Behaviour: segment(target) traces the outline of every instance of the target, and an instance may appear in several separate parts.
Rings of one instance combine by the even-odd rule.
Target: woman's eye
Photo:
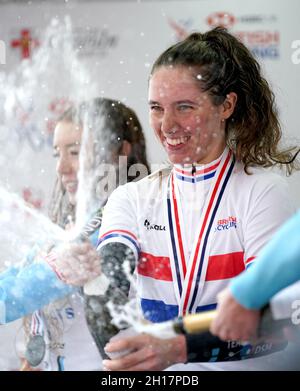
[[[150,105],[150,110],[153,111],[158,112],[163,110],[162,107],[161,107],[157,105],[152,105],[151,107]]]
[[[185,111],[193,109],[194,108],[190,105],[184,104],[180,105],[178,107],[179,112],[180,111]]]
[[[59,158],[59,152],[57,151],[53,151],[53,157],[55,158]]]
[[[73,156],[78,156],[79,155],[79,151],[70,151],[70,154]]]

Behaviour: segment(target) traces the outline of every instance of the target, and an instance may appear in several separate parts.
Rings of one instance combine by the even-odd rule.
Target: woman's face
[[[149,91],[150,123],[161,143],[166,151],[171,162],[175,164],[208,163],[219,157],[225,148],[225,124],[223,114],[223,105],[217,106],[212,104],[210,96],[206,93],[201,91],[195,70],[183,66],[173,67],[162,66],[155,71],[150,80]]]
[[[82,132],[82,128],[70,122],[62,121],[57,124],[54,133],[54,142],[53,140],[54,155],[57,160],[56,170],[58,176],[61,181],[62,185],[68,194],[69,200],[72,205],[76,205],[76,195],[78,184],[77,174],[79,169],[79,155]]]

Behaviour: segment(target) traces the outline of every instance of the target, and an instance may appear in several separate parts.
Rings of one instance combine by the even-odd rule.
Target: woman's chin
[[[169,159],[173,165],[174,164],[186,165],[194,163],[194,161],[193,157],[184,155],[174,154],[169,154]]]

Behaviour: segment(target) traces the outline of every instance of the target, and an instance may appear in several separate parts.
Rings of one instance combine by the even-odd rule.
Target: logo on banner
[[[0,65],[5,65],[6,63],[6,45],[4,41],[0,40]]]
[[[213,28],[219,26],[229,29],[233,27],[236,23],[259,24],[259,23],[263,24],[275,22],[278,20],[277,16],[273,14],[269,15],[257,14],[248,14],[240,16],[233,15],[232,13],[226,12],[215,12],[207,16],[206,21],[209,26]]]
[[[260,31],[243,31],[233,32],[233,36],[234,35],[247,46],[256,57],[263,59],[279,59],[279,52],[280,36],[279,31],[274,30],[272,31],[262,30]]]
[[[177,41],[180,41],[186,38],[189,34],[188,28],[190,24],[191,20],[175,22],[173,19],[169,18],[168,21],[168,23],[170,26],[174,31],[176,38]]]
[[[223,11],[220,11],[209,14],[205,19],[207,25],[211,28],[219,26],[229,29],[236,28],[238,24],[247,24],[247,30],[240,29],[242,30],[231,31],[231,33],[244,43],[257,58],[266,59],[271,59],[275,60],[279,58],[280,33],[277,29],[264,27],[268,24],[271,26],[278,21],[278,17],[273,14],[248,14],[240,16],[237,16],[232,13]],[[169,18],[168,23],[174,32],[178,41],[185,39],[198,26],[195,26],[194,20],[190,18],[185,20],[181,19],[177,21]],[[249,26],[258,24],[263,25],[263,28],[249,30]],[[294,54],[292,60],[293,62],[298,60],[296,58],[298,54]]]
[[[35,111],[32,103],[25,108],[21,105],[16,106],[14,109],[14,117],[15,119],[14,124],[10,129],[10,133],[5,138],[11,137],[11,132],[13,132],[16,139],[16,145],[23,147],[23,146],[28,145],[31,150],[38,152],[52,145],[54,128],[60,115],[71,106],[71,102],[65,98],[57,98],[53,100],[45,110],[44,122],[40,123],[36,121]]]
[[[101,55],[102,57],[108,54],[109,50],[116,47],[118,43],[119,38],[116,34],[112,33],[106,28],[101,29],[94,27],[87,29],[78,27],[73,30],[74,37],[74,41],[75,49],[78,49],[78,54],[84,56]]]
[[[11,42],[11,47],[20,49],[21,53],[21,58],[23,59],[27,59],[31,57],[32,50],[38,46],[39,45],[39,41],[31,36],[30,30],[28,29],[22,29],[21,32],[21,36],[17,39],[13,39]]]
[[[256,14],[237,16],[227,12],[215,12],[206,17],[206,22],[211,28],[219,26],[224,27],[228,29],[235,28],[237,24],[246,24],[248,25],[263,24],[264,28],[231,31],[231,33],[246,45],[255,57],[263,59],[279,59],[279,53],[280,35],[279,31],[273,28],[266,29],[265,25],[276,22],[278,19],[276,15],[272,14],[268,15]]]
[[[209,15],[206,20],[208,25],[211,27],[219,27],[217,26],[223,27],[228,29],[232,27],[235,23],[236,21],[235,17],[231,14],[226,12],[216,12]]]

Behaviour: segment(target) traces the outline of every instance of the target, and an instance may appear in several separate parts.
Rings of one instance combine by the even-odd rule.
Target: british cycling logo
[[[222,231],[227,230],[231,228],[236,228],[237,226],[237,218],[233,216],[229,216],[228,218],[220,219],[217,221],[217,225],[215,229],[215,233],[217,231]]]
[[[6,46],[4,41],[0,40],[0,65],[5,65],[6,63]]]

